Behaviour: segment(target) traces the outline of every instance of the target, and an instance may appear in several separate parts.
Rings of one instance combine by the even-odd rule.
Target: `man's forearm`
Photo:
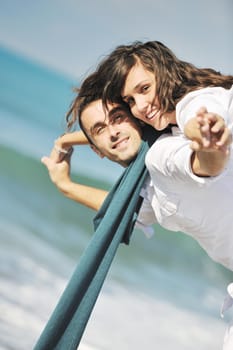
[[[55,142],[56,145],[62,148],[67,148],[71,147],[75,145],[85,145],[89,144],[89,143],[86,137],[82,131],[74,131],[76,132],[66,133],[58,138]]]
[[[70,176],[70,154],[66,159],[61,162],[56,162],[54,159],[54,155],[50,155],[50,157],[43,156],[41,160],[46,167],[48,171],[50,178],[52,182],[57,188],[61,192],[67,197],[73,200],[94,210],[98,210],[101,206],[104,200],[108,193],[107,191],[73,182]]]
[[[60,184],[56,184],[57,188],[67,197],[79,203],[92,209],[97,211],[100,208],[104,201],[108,193],[108,192],[100,189],[80,184],[75,183],[71,181]]]

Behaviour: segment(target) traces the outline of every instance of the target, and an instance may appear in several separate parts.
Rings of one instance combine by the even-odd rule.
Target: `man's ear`
[[[95,145],[91,144],[90,146],[93,151],[101,158],[104,158],[105,157],[98,149]]]

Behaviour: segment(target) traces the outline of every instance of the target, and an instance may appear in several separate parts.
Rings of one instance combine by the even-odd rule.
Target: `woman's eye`
[[[142,87],[142,92],[146,92],[149,88],[149,85],[146,85]]]

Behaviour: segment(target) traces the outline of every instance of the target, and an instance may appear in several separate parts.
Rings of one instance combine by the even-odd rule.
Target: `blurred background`
[[[136,40],[160,40],[172,49],[178,57],[202,67],[212,67],[224,73],[233,74],[232,58],[233,54],[233,0],[198,0],[194,1],[176,0],[146,0],[139,2],[132,0],[48,0],[34,1],[0,0],[0,186],[1,190],[0,219],[0,350],[27,350],[32,349],[57,302],[93,233],[92,219],[95,213],[63,197],[52,185],[40,158],[49,153],[55,138],[65,130],[65,114],[74,96],[72,90],[89,73],[93,70],[102,57],[120,44],[126,44]],[[232,281],[232,274],[213,262],[194,241],[180,233],[172,233],[155,226],[155,235],[148,241],[140,231],[135,231],[130,246],[121,246],[115,259],[84,335],[80,349],[119,350],[158,348],[180,350],[193,350],[220,349],[227,320],[220,319],[219,312],[227,283]],[[121,173],[123,169],[106,160],[101,160],[86,146],[75,150],[72,165],[72,177],[77,181],[109,189]]]

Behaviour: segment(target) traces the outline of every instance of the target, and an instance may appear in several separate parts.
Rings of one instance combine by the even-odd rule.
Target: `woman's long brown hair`
[[[160,102],[161,108],[164,112],[174,110],[176,105],[183,96],[190,92],[201,88],[219,86],[229,90],[233,84],[233,75],[224,75],[211,68],[199,68],[192,64],[178,59],[172,51],[159,41],[150,41],[145,43],[140,42],[136,42],[130,45],[125,45],[119,46],[108,56],[100,63],[97,69],[99,75],[105,79],[105,86],[103,94],[103,101],[119,102],[122,101],[120,97],[128,74],[131,69],[139,60],[146,69],[155,74],[156,83],[157,89],[156,93]]]

